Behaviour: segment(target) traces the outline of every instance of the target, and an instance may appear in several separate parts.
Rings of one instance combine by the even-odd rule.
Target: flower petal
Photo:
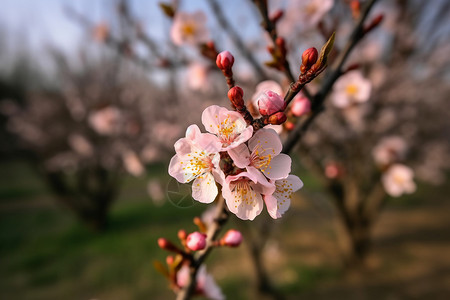
[[[262,149],[266,149],[267,152],[269,148],[273,156],[277,155],[281,152],[282,148],[282,144],[279,136],[275,130],[267,128],[262,128],[255,133],[253,137],[249,141],[249,148],[252,153],[257,147]]]
[[[249,188],[238,188],[230,189],[230,187],[223,188],[223,195],[226,201],[229,210],[242,220],[253,220],[256,216],[260,214],[263,208],[262,196],[247,185]]]
[[[250,164],[250,153],[247,146],[243,143],[236,147],[227,151],[234,163],[238,168],[244,168]]]
[[[199,177],[193,182],[192,189],[192,195],[194,199],[202,203],[210,203],[214,201],[218,193],[218,190],[214,178],[212,174],[208,172]]]
[[[288,155],[284,154],[279,154],[273,158],[268,166],[269,167],[262,170],[265,175],[269,178],[275,180],[286,178],[289,174],[291,170],[291,165],[292,161],[290,157]]]

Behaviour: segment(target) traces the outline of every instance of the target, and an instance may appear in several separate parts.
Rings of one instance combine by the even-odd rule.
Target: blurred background
[[[126,1],[2,0],[0,14],[0,208],[0,299],[170,299],[174,297],[165,278],[153,268],[153,260],[164,261],[166,253],[157,247],[156,239],[162,236],[175,240],[179,228],[194,232],[193,217],[204,214],[207,206],[192,200],[189,185],[180,185],[167,174],[168,161],[174,154],[173,146],[190,124],[200,124],[201,111],[212,103],[228,107],[226,82],[211,58],[211,40],[216,51],[229,50],[235,55],[235,80],[243,88],[250,107],[264,83],[285,92],[290,84],[283,73],[269,66],[274,56],[266,49],[271,40],[260,26],[261,19],[252,1],[173,1],[161,6],[159,1]],[[227,226],[243,230],[245,241],[239,249],[219,249],[212,254],[206,265],[229,299],[278,299],[280,292],[288,299],[446,299],[450,293],[450,186],[449,177],[450,105],[450,2],[445,0],[381,0],[376,3],[366,23],[383,14],[383,21],[357,46],[346,64],[371,84],[370,96],[361,103],[337,104],[338,88],[331,89],[326,108],[292,153],[294,173],[304,181],[304,188],[293,197],[291,209],[279,220],[272,220],[266,213],[254,222],[244,222],[233,217]],[[344,46],[366,1],[281,1],[269,1],[270,12],[285,11],[276,28],[285,39],[292,73],[297,77],[302,52],[309,47],[320,48],[332,32],[336,31],[335,57]],[[181,13],[195,14],[196,26],[205,27],[203,40],[193,43],[179,43],[172,29]],[[404,166],[414,175],[414,187],[400,192],[386,182],[400,180],[392,172],[394,164]],[[293,126],[306,117],[292,108],[287,122]],[[324,79],[322,75],[308,86],[312,94],[318,91]],[[283,140],[290,134],[291,125],[278,128]],[[176,8],[175,18],[168,8]]]

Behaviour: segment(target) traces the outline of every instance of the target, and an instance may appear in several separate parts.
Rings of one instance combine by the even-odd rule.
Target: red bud
[[[300,68],[300,70],[302,74],[308,71],[311,67],[311,66],[315,64],[318,58],[318,52],[316,48],[312,47],[304,51],[302,55],[302,64]]]
[[[231,72],[231,69],[234,63],[234,58],[232,54],[228,51],[223,51],[217,55],[216,61],[216,65],[225,73]]]
[[[243,96],[243,90],[239,86],[235,86],[228,91],[228,97],[235,108],[239,110],[243,109],[245,105],[244,103]]]

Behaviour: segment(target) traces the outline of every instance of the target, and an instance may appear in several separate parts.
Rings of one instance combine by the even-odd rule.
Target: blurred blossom
[[[105,42],[109,35],[109,31],[110,32],[108,24],[104,23],[99,23],[101,24],[96,25],[93,30],[93,37],[96,41],[101,42]]]
[[[206,27],[206,15],[201,11],[197,11],[193,13],[181,12],[177,12],[174,19],[170,33],[173,43],[180,46],[186,44],[193,46],[203,43],[207,42],[209,37],[209,33]]]
[[[135,152],[128,150],[123,153],[122,159],[123,157],[124,168],[125,166],[126,171],[134,176],[139,176],[143,174],[145,170],[141,162]]]
[[[409,194],[415,192],[416,186],[413,180],[414,174],[412,169],[404,165],[399,164],[395,164],[390,167],[382,176],[382,182],[385,189],[388,194],[393,197],[397,197],[403,194]]]
[[[82,156],[84,156],[88,157],[92,155],[94,151],[92,146],[90,142],[83,136],[79,134],[71,134],[68,138],[68,142],[72,148],[73,149],[79,154]]]
[[[344,108],[354,104],[366,102],[369,99],[371,91],[371,82],[363,77],[360,71],[356,70],[347,73],[343,75],[338,79],[333,87],[332,96],[333,103],[336,107],[340,108]]]
[[[402,137],[398,136],[389,136],[391,137],[386,137],[381,140],[375,147],[372,152],[375,161],[378,165],[385,166],[401,161],[405,158],[407,147],[406,141]]]
[[[311,104],[309,100],[301,93],[300,93],[296,95],[296,96],[293,100],[293,102],[291,106],[291,111],[294,116],[299,117],[305,114],[308,114],[311,110]]]
[[[197,283],[196,290],[203,295],[209,299],[214,300],[221,300],[226,299],[222,292],[220,288],[217,284],[212,276],[208,274],[204,265],[199,268],[196,279]],[[177,273],[177,285],[180,287],[184,287],[187,283],[189,279],[190,273],[189,267],[187,265],[183,265]]]
[[[293,31],[298,30],[305,31],[310,30],[317,26],[326,14],[330,11],[334,4],[334,0],[304,0],[300,1],[294,0],[289,0],[285,12],[285,16],[281,19],[278,27],[281,35],[290,35],[294,33]]]
[[[162,186],[161,182],[158,180],[152,179],[154,180],[149,180],[147,187],[147,190],[150,197],[154,204],[158,205],[158,206],[163,204],[165,199],[165,195]]]
[[[104,108],[97,111],[93,112],[89,115],[89,122],[93,129],[100,134],[105,135],[112,135],[117,133],[120,129],[121,111],[115,107],[109,106]]]

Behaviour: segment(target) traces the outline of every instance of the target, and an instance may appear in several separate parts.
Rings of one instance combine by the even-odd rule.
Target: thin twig
[[[211,8],[223,30],[227,32],[230,38],[236,46],[239,51],[252,66],[254,68],[257,81],[261,81],[269,78],[265,71],[261,66],[252,53],[248,50],[239,34],[236,31],[225,16],[217,0],[210,0],[206,2],[208,2]]]
[[[364,23],[371,9],[377,0],[370,0],[367,4],[360,17],[344,49],[336,60],[324,81],[323,85],[317,94],[313,98],[311,110],[313,110],[311,114],[303,123],[299,123],[297,126],[289,135],[283,146],[283,152],[288,153],[291,151],[303,134],[314,120],[324,109],[323,104],[334,83],[342,74],[342,68],[352,50],[355,46],[364,36]]]
[[[196,277],[199,269],[204,261],[208,256],[214,247],[215,247],[214,242],[222,229],[224,225],[228,220],[229,214],[225,206],[225,201],[223,197],[219,194],[217,201],[216,213],[213,224],[209,226],[207,234],[207,244],[204,250],[200,252],[194,257],[192,259],[190,263],[190,274],[188,282],[177,294],[177,300],[186,300],[190,298],[194,293],[196,289]]]

